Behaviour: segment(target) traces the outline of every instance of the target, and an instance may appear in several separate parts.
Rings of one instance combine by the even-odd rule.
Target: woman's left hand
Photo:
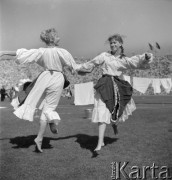
[[[153,54],[149,53],[145,53],[145,60],[149,62],[147,63],[152,63],[153,61]]]

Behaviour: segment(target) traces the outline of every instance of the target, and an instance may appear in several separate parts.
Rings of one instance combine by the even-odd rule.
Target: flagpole
[[[159,72],[159,78],[161,74],[160,71],[160,59],[157,55],[158,60],[158,64]],[[160,50],[160,46],[156,41],[156,47],[159,51]]]
[[[151,45],[153,44],[148,43],[150,50],[154,52],[155,56],[155,58],[156,58],[158,62],[156,63],[158,63],[157,67],[158,65],[157,69],[158,67],[158,75],[160,78],[160,73],[161,75],[160,70],[160,60],[157,54],[157,53],[156,49]],[[161,49],[159,44],[156,42],[156,47],[159,51]],[[151,73],[152,73],[152,72],[151,71]]]
[[[148,43],[149,47],[149,48],[153,53],[154,51],[154,46],[153,48],[152,44]],[[153,74],[152,67],[150,69],[151,72],[150,73],[152,78]],[[155,57],[156,57],[156,56],[155,55]]]

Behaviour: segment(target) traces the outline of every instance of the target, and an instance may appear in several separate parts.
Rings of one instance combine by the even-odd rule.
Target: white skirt
[[[24,104],[17,108],[14,112],[15,115],[19,118],[24,120],[33,121],[34,119],[35,111],[39,108],[42,112],[40,116],[40,119],[44,121],[50,122],[51,121],[57,121],[57,124],[60,119],[60,115],[56,112],[56,108],[58,104],[63,90],[64,80],[63,74],[59,72],[53,71],[55,72],[45,71],[38,77],[38,78],[34,86],[25,101]]]
[[[103,101],[99,93],[97,91],[95,94],[94,106],[92,116],[92,122],[95,123],[101,122],[102,123],[110,124],[111,123],[110,119],[111,121],[111,114],[109,110],[106,106],[106,105]],[[122,122],[123,122],[128,119],[128,116],[131,115],[134,110],[136,110],[136,106],[133,99],[131,98],[130,102],[127,104],[122,115],[117,121]]]

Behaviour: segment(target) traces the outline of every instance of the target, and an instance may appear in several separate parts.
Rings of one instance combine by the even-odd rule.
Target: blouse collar
[[[111,51],[107,51],[109,52],[106,52],[106,56],[108,57],[112,57],[117,58],[121,56],[119,55],[117,55],[115,56],[111,54]]]

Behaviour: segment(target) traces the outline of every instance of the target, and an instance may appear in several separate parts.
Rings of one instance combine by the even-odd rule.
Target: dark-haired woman
[[[106,128],[106,125],[111,123],[115,132],[117,126],[116,126],[118,122],[124,122],[132,113],[136,108],[135,104],[132,98],[131,99],[132,93],[132,89],[131,85],[127,82],[123,80],[123,75],[122,71],[129,69],[146,69],[150,67],[150,64],[153,59],[153,55],[149,53],[144,54],[131,57],[125,57],[124,53],[123,42],[123,37],[119,34],[115,34],[107,38],[110,46],[110,52],[104,52],[99,55],[92,60],[82,65],[86,69],[91,69],[90,72],[95,68],[93,67],[99,66],[102,70],[103,74],[102,78],[100,78],[95,86],[96,93],[95,94],[95,100],[93,112],[92,117],[92,123],[98,123],[99,130],[98,141],[95,151],[99,151],[104,144],[104,136]],[[80,72],[78,73],[84,76],[84,73]]]

